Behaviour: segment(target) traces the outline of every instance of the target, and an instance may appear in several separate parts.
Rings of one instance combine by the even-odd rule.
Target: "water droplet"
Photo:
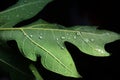
[[[59,40],[57,37],[56,40]]]
[[[76,39],[76,36],[74,36],[74,39]]]
[[[33,37],[33,35],[30,35],[30,37]]]
[[[77,35],[80,35],[80,32],[77,32]]]
[[[32,70],[33,73],[36,71]]]
[[[62,49],[64,49],[64,47],[57,41],[58,46]]]
[[[89,39],[93,42],[95,40],[93,39]]]
[[[63,37],[62,35],[61,39],[65,39],[64,35]]]
[[[39,39],[42,39],[44,37],[40,36],[39,35]]]
[[[89,39],[84,39],[85,42],[89,42]]]
[[[96,49],[98,52],[103,53],[104,53],[104,51],[100,49]]]
[[[62,49],[64,49],[63,45],[61,48]]]

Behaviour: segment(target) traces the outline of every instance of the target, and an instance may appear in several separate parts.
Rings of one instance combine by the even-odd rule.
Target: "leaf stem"
[[[36,80],[43,80],[42,76],[41,76],[36,68],[33,64],[29,64],[31,65],[29,67],[35,77]]]

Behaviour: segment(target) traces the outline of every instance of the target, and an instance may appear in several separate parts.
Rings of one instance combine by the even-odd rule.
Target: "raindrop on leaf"
[[[57,37],[56,40],[59,40]]]
[[[62,49],[64,49],[64,47],[57,41],[58,46]]]
[[[89,39],[84,39],[85,42],[89,42]]]
[[[74,40],[75,39],[78,37],[74,36]]]
[[[44,37],[40,36],[39,35],[39,39],[42,39]]]
[[[77,32],[77,35],[80,35],[80,32]]]
[[[89,40],[93,42],[94,40],[95,39],[91,39]]]
[[[33,37],[33,35],[30,35],[30,37]]]
[[[61,49],[64,49],[64,47],[61,47]]]
[[[96,49],[98,52],[103,53],[104,53],[104,51],[100,49]]]
[[[61,39],[65,39],[64,35],[63,37],[62,35]]]

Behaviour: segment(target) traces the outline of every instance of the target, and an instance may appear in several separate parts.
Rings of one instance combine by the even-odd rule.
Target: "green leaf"
[[[23,54],[26,57],[36,62],[37,56],[41,56],[41,61],[43,66],[47,69],[65,76],[76,77],[80,77],[77,71],[74,63],[71,57],[64,44],[65,41],[67,41],[73,44],[78,47],[81,51],[87,54],[95,56],[109,56],[109,53],[104,50],[104,45],[107,43],[120,39],[120,35],[116,33],[104,30],[97,30],[94,28],[90,28],[86,26],[82,27],[78,26],[70,28],[65,28],[59,29],[61,28],[57,27],[61,25],[45,24],[37,24],[29,27],[17,28],[1,28],[0,31],[0,37],[2,41],[15,40],[17,43],[20,50]],[[55,27],[50,27],[53,26]]]
[[[12,27],[19,22],[33,17],[34,16],[40,11],[44,8],[43,7],[51,1],[53,0],[18,0],[18,2],[14,5],[7,9],[7,10],[0,12],[0,27]]]
[[[28,68],[29,64],[25,58],[24,60],[24,56],[23,58],[20,54],[18,54],[14,51],[10,50],[12,49],[8,47],[6,48],[0,47],[0,66],[2,69],[10,74],[11,80],[34,80],[34,78],[31,73],[30,74],[29,67]]]

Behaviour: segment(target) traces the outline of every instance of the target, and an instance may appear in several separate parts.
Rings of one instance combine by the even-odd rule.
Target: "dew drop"
[[[103,53],[104,53],[104,51],[100,49],[96,49],[98,52]]]
[[[80,32],[77,32],[77,35],[80,35]]]
[[[56,38],[57,41],[60,39]]]
[[[74,36],[74,39],[76,39],[76,36]]]
[[[89,39],[85,39],[84,38],[85,42],[89,42]]]
[[[64,49],[64,47],[57,41],[58,46],[62,49]]]
[[[30,37],[33,37],[33,35],[30,35]]]
[[[39,35],[39,39],[42,39],[44,37],[40,36]]]
[[[89,40],[93,42],[94,40],[95,39],[91,39]]]
[[[61,47],[61,49],[64,49],[64,47]]]
[[[64,35],[63,37],[62,35],[61,39],[65,39]]]
[[[36,71],[32,70],[33,73]]]

